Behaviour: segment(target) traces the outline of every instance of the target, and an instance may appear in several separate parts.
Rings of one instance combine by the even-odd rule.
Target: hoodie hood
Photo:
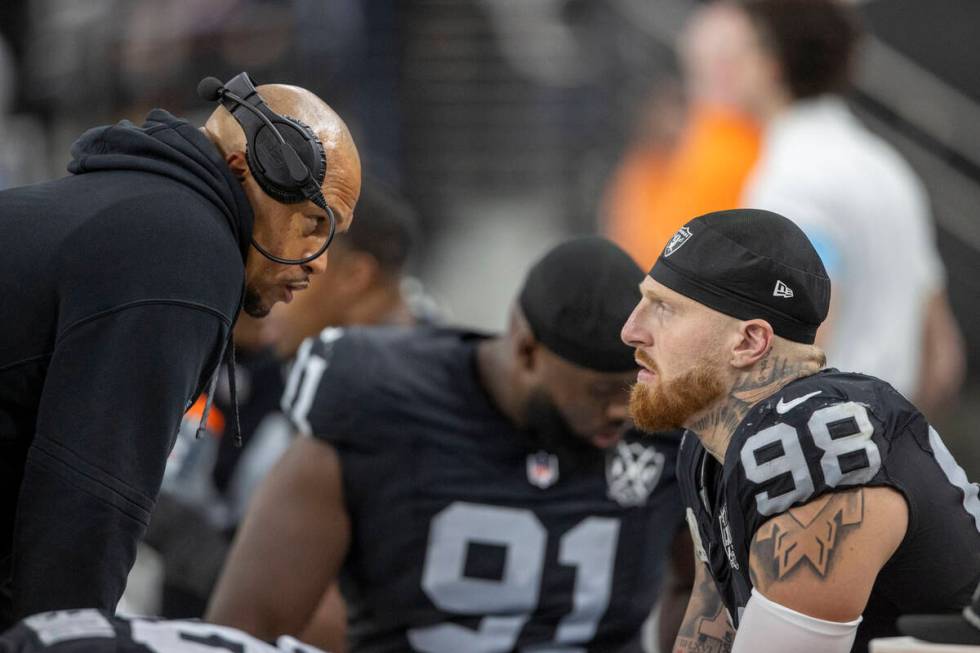
[[[197,128],[161,109],[155,109],[148,114],[142,127],[125,120],[113,125],[94,128],[87,131],[72,145],[68,171],[74,175],[109,170],[130,170],[147,172],[167,176],[194,190],[220,210],[239,243],[243,261],[248,253],[254,222],[253,212],[241,185],[221,157],[216,147]]]

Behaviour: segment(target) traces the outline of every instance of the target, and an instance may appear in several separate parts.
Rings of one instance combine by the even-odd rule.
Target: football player
[[[709,214],[690,221],[672,238],[641,285],[642,298],[622,330],[623,340],[634,347],[641,369],[631,397],[631,412],[640,428],[656,430],[684,425],[687,429],[679,453],[678,474],[699,561],[695,585],[674,651],[803,652],[840,653],[865,650],[868,638],[894,633],[897,614],[954,611],[966,605],[980,575],[980,504],[978,492],[918,410],[887,384],[872,377],[823,368],[823,353],[812,345],[817,328],[827,314],[831,286],[820,259],[802,231],[785,217],[766,211],[743,209]]]
[[[350,650],[479,653],[519,651],[638,651],[642,625],[655,602],[674,536],[685,531],[674,471],[678,432],[645,440],[627,434],[629,384],[637,373],[631,350],[620,342],[618,330],[639,297],[636,286],[644,274],[622,250],[600,238],[580,238],[557,246],[532,268],[512,312],[508,333],[495,337],[435,327],[328,330],[302,346],[284,396],[284,406],[305,436],[294,443],[262,487],[243,524],[209,608],[208,620],[237,627],[265,639],[288,632],[315,643],[327,637],[304,629],[326,587],[338,574],[350,609]]]
[[[0,653],[270,653],[324,653],[320,650],[287,636],[279,637],[274,646],[234,629],[193,620],[163,620],[151,618],[117,616],[107,611],[92,609],[81,609],[41,613],[23,619],[0,636]]]

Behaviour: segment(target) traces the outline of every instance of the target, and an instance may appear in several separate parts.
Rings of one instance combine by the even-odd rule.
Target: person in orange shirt
[[[674,233],[692,216],[737,207],[746,180],[758,157],[760,145],[760,128],[753,119],[735,109],[732,96],[737,68],[733,63],[740,50],[738,39],[744,37],[733,23],[739,19],[735,10],[726,4],[716,3],[697,11],[690,21],[679,43],[678,53],[683,71],[689,107],[679,134],[671,145],[647,137],[639,139],[627,154],[614,175],[604,202],[604,232],[643,266],[649,267]],[[653,102],[647,112],[664,112],[664,102]]]

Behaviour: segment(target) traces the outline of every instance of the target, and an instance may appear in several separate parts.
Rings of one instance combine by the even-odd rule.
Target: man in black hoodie
[[[264,193],[248,164],[245,134],[231,114],[220,106],[200,130],[160,109],[151,112],[141,128],[127,122],[90,130],[73,146],[68,178],[0,192],[0,445],[0,631],[19,617],[54,608],[115,608],[152,509],[167,458],[184,411],[205,388],[223,358],[230,356],[230,331],[240,310],[258,317],[308,284],[309,276],[325,269],[326,255],[300,265],[282,265],[262,256],[253,245],[258,241],[268,251],[308,253],[303,239],[321,228],[328,215],[311,201],[283,204]],[[274,85],[258,88],[271,110],[306,123],[323,146],[327,166],[321,189],[341,231],[348,229],[360,189],[360,166],[355,146],[343,121],[316,96],[300,88]]]

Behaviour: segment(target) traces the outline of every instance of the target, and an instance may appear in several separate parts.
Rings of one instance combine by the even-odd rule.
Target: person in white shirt
[[[927,194],[914,172],[894,148],[868,130],[850,111],[839,93],[847,87],[860,31],[855,11],[836,0],[744,0],[736,4],[743,15],[738,54],[732,58],[731,73],[739,90],[739,103],[764,125],[762,153],[744,191],[742,205],[790,215],[817,247],[834,285],[830,316],[818,335],[818,342],[827,351],[829,365],[845,370],[857,370],[886,380],[930,415],[956,394],[964,373],[963,341],[946,299],[944,270],[936,248]]]

